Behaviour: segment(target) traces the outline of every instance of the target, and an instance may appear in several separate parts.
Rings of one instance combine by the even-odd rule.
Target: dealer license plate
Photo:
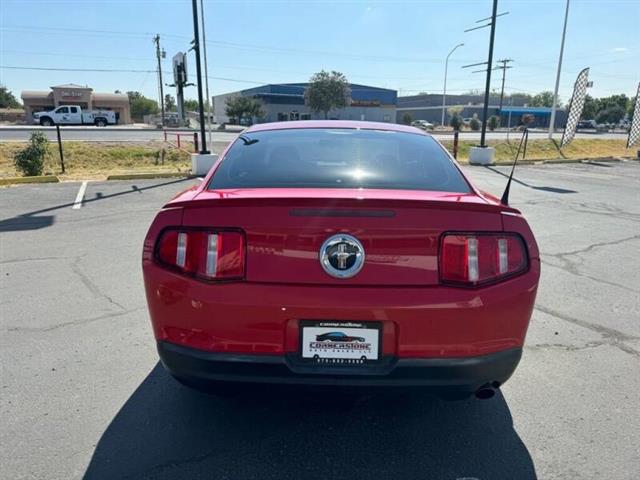
[[[320,364],[342,364],[346,365],[367,363],[379,360],[381,333],[381,324],[376,322],[364,322],[302,321],[301,326],[301,355],[303,359]]]

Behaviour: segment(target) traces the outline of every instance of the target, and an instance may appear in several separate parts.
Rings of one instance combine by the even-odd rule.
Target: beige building
[[[90,110],[94,109],[111,110],[115,112],[118,119],[118,124],[127,124],[132,123],[128,95],[118,93],[94,93],[92,88],[73,84],[51,86],[51,91],[22,91],[21,96],[24,105],[26,121],[31,124],[33,112],[52,109],[62,105],[78,105],[83,109]]]

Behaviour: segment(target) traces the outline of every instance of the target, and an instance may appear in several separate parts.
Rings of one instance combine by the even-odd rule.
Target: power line
[[[0,69],[23,70],[48,71],[78,72],[86,72],[109,73],[155,73],[155,70],[122,69],[101,69],[91,68],[93,69],[85,68],[66,68],[44,67],[32,67],[12,66],[0,65]]]

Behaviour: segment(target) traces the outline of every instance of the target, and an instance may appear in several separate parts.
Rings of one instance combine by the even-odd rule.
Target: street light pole
[[[445,118],[446,100],[446,91],[447,81],[448,63],[449,59],[453,52],[458,48],[464,45],[464,43],[460,43],[453,48],[449,53],[446,58],[445,65],[444,82],[443,91],[442,114],[441,122],[441,126],[444,127]]]
[[[566,0],[565,16],[559,57],[553,100],[549,127],[548,138],[552,139],[555,128],[556,109],[558,101],[558,94],[561,72],[563,58],[563,54],[565,41],[568,18],[569,10],[570,0]]]
[[[198,17],[198,11],[197,0],[192,0],[192,5],[194,28],[194,32],[193,49],[195,54],[196,62],[197,86],[199,106],[199,118],[201,134],[201,138],[200,145],[201,145],[200,154],[210,154],[206,147],[206,135],[204,110],[201,67],[199,34]]]
[[[212,143],[212,127],[211,123],[212,119],[211,112],[211,98],[209,94],[208,73],[207,51],[205,27],[204,6],[203,0],[200,0],[201,21],[202,27],[202,35],[203,51],[204,59],[205,81],[205,89],[207,100],[207,115],[208,135],[208,139],[210,146]]]

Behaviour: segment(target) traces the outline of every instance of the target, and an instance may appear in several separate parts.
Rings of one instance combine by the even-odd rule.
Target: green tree
[[[7,87],[0,85],[0,108],[22,108],[22,106],[18,100],[15,97],[11,91],[9,91]]]
[[[595,119],[598,113],[600,107],[598,99],[595,99],[589,95],[586,95],[583,110],[581,115],[581,119],[586,120],[590,120]]]
[[[614,105],[599,112],[596,117],[596,123],[611,123],[616,124],[622,120],[626,114],[626,110],[618,105]]]
[[[481,123],[478,118],[478,114],[474,114],[470,121],[469,125],[471,129],[471,130],[476,131],[480,130],[481,124]]]
[[[45,157],[49,151],[49,142],[46,136],[41,132],[35,132],[31,134],[28,146],[17,152],[14,158],[16,168],[26,176],[37,176],[42,174],[44,167],[44,163]]]
[[[531,100],[531,106],[538,107],[552,107],[553,103],[553,92],[549,91],[543,91],[533,96]],[[558,98],[558,105],[560,105],[560,101]]]
[[[172,95],[168,94],[166,94],[164,98],[164,101],[165,111],[169,112],[177,110],[176,109],[176,103],[175,99]]]
[[[249,117],[250,121],[249,123],[253,123],[253,118],[259,118],[264,116],[264,112],[262,104],[259,100],[249,97],[238,95],[226,99],[225,112],[227,116],[238,124],[242,123],[243,118]]]
[[[490,130],[493,131],[497,128],[499,124],[499,120],[497,116],[495,115],[493,115],[489,117],[487,125]]]
[[[154,100],[146,98],[142,93],[135,91],[128,91],[127,94],[129,98],[130,108],[132,117],[137,120],[142,120],[144,115],[155,114],[159,111],[158,103]]]
[[[409,112],[405,112],[402,116],[402,123],[406,125],[410,125],[413,120],[413,119],[410,113]]]
[[[463,111],[464,107],[462,106],[453,106],[447,109],[447,111],[450,119],[449,124],[455,131],[460,131],[463,125],[463,121],[461,115]]]
[[[329,72],[323,70],[313,75],[310,79],[309,84],[304,93],[305,103],[315,113],[324,112],[324,118],[327,119],[330,110],[344,108],[350,104],[351,100],[351,92],[348,81],[344,74],[335,71]]]
[[[186,111],[198,111],[199,109],[199,104],[198,100],[192,99],[188,99],[184,101],[184,107]],[[205,109],[206,111],[206,106]]]

